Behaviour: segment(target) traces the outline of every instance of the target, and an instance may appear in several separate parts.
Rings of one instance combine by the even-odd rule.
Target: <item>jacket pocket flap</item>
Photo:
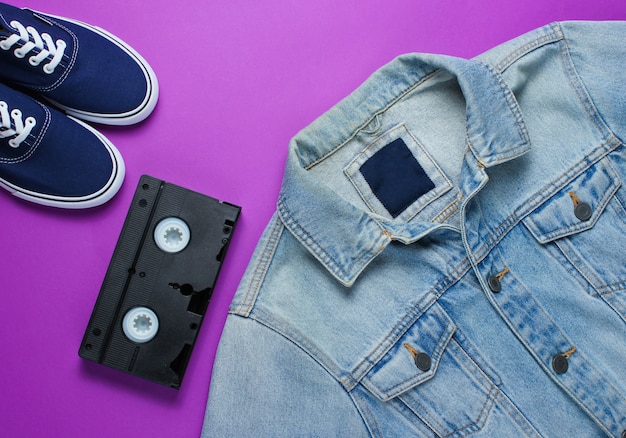
[[[611,198],[620,186],[620,181],[617,175],[610,165],[599,162],[571,182],[564,188],[555,194],[527,217],[522,221],[538,241],[543,244],[573,234],[592,228],[602,213]]]
[[[446,347],[455,331],[456,327],[451,319],[438,305],[434,304],[408,330],[401,338],[376,364],[364,379],[364,385],[377,397],[383,401],[387,401],[428,380],[435,375],[441,358]]]

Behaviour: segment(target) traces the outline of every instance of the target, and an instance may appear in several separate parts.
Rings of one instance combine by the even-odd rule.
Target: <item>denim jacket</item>
[[[436,55],[408,54],[392,61],[292,140],[276,212],[259,243],[230,308],[215,362],[203,431],[204,436],[324,436],[551,437],[626,436],[626,190],[622,181],[626,175],[626,22],[566,22],[545,26],[501,45],[472,60]]]

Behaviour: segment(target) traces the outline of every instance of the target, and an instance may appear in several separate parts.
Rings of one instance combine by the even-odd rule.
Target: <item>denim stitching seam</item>
[[[519,47],[502,60],[496,64],[495,68],[502,73],[515,62],[522,57],[542,46],[556,42],[564,38],[558,24],[554,22],[552,31],[544,35],[538,36],[534,39]]]
[[[313,162],[306,165],[304,170],[309,170],[332,155],[344,146],[356,136],[360,132],[368,126],[373,120],[386,112],[391,107],[404,98],[404,97],[440,71],[442,71],[439,68],[423,77],[413,84],[409,86],[394,97],[383,107],[374,113],[363,123],[356,128],[352,134],[351,134],[330,151]]]
[[[594,104],[589,93],[576,68],[572,58],[567,38],[564,37],[560,46],[562,55],[561,59],[564,68],[568,73],[568,79],[575,91],[586,112],[588,118],[594,125],[603,138],[617,137],[615,135],[602,118]]]
[[[408,310],[398,323],[394,324],[392,329],[379,343],[368,356],[367,356],[353,369],[352,374],[357,381],[360,381],[388,352],[417,320],[433,305],[442,294],[456,283],[471,267],[469,260],[465,258],[444,278],[427,293],[425,297]]]
[[[613,137],[581,160],[561,175],[557,180],[553,181],[534,195],[528,201],[511,213],[511,215],[506,219],[483,241],[481,246],[471,253],[472,258],[477,264],[488,255],[488,254],[510,230],[525,218],[529,214],[549,199],[555,193],[562,189],[571,181],[593,165],[611,151],[621,144],[617,138]]]
[[[267,243],[261,254],[259,261],[256,265],[249,284],[241,304],[237,308],[232,310],[231,313],[235,312],[245,316],[249,316],[254,306],[255,301],[265,277],[271,261],[278,245],[283,227],[279,220],[274,220],[274,224],[271,230],[269,238]]]
[[[352,279],[354,275],[358,274],[365,266],[362,266],[360,270],[356,273],[351,273],[344,269],[310,234],[297,221],[286,206],[282,196],[278,204],[278,208],[281,214],[281,218],[289,228],[302,242],[306,246],[311,249],[316,256],[338,277],[347,282]],[[361,265],[363,260],[368,258],[373,259],[384,249],[385,245],[381,244],[377,248],[373,245],[355,258],[353,265]],[[386,234],[378,222],[373,221],[381,230],[381,239],[389,241],[390,237]]]

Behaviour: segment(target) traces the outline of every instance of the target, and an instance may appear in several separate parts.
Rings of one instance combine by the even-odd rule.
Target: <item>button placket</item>
[[[555,381],[570,391],[579,403],[587,408],[603,424],[615,432],[615,418],[621,418],[621,412],[626,412],[626,399],[615,391],[604,375],[595,368],[590,361],[575,348],[573,344],[559,328],[551,317],[536,300],[533,294],[515,274],[513,270],[506,269],[499,273],[487,276],[487,296],[492,304],[507,321],[514,333],[539,360],[546,367],[545,371],[551,373]],[[490,266],[505,266],[502,260],[487,260],[483,261]],[[570,359],[575,352],[577,356],[577,366],[571,366]],[[490,287],[497,284],[496,290],[504,291],[506,286],[506,293],[496,292]],[[490,286],[489,277],[494,277]],[[502,281],[506,275],[506,284]]]

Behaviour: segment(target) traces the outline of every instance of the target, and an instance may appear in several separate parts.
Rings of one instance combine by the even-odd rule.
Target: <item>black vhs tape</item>
[[[81,357],[152,381],[179,389],[233,232],[242,208],[145,175],[140,180],[78,352]]]

